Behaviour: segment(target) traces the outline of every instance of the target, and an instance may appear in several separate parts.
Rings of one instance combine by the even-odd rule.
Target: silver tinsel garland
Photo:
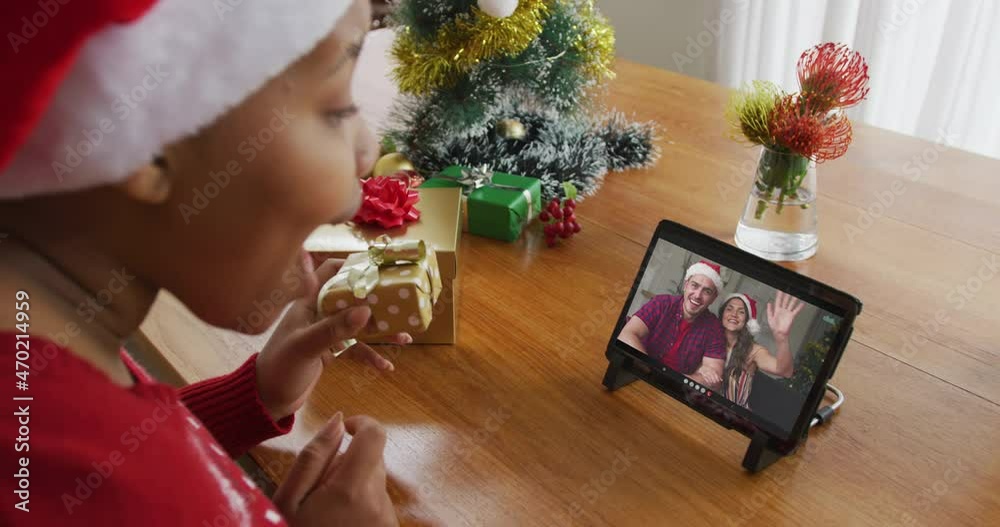
[[[570,182],[578,189],[581,198],[594,194],[600,187],[607,173],[647,167],[655,163],[661,154],[656,143],[657,128],[655,124],[630,122],[621,112],[611,110],[577,115],[567,115],[508,102],[500,106],[486,108],[486,124],[457,131],[446,124],[449,117],[423,100],[412,100],[397,107],[394,117],[394,125],[387,133],[399,151],[408,157],[425,175],[430,176],[451,165],[488,168],[492,170],[540,178],[545,200],[561,196],[561,183]],[[496,129],[499,119],[514,119],[523,124],[527,134],[521,139],[506,138]]]

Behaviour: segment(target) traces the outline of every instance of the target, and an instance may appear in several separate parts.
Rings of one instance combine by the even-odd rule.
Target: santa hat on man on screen
[[[716,292],[720,292],[723,288],[723,281],[721,275],[721,267],[717,264],[705,260],[701,260],[688,268],[685,274],[685,280],[695,275],[701,275],[710,279],[716,288]]]

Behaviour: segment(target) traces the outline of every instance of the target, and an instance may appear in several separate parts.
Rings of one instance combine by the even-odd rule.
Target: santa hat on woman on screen
[[[752,335],[756,336],[760,332],[761,328],[757,320],[757,302],[751,297],[744,293],[734,293],[727,296],[724,300],[722,305],[725,305],[730,299],[738,298],[742,301],[745,307],[747,315],[747,320],[746,327]]]

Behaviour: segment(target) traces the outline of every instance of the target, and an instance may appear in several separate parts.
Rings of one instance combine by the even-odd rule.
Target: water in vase
[[[748,197],[747,204],[736,230],[735,241],[740,248],[769,260],[782,261],[796,261],[806,259],[814,255],[818,247],[818,219],[816,205],[815,182],[811,185],[803,185],[793,195],[782,198],[774,193],[769,196],[755,186]]]

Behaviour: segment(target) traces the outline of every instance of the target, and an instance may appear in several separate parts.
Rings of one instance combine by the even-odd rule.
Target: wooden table
[[[663,125],[663,158],[653,170],[610,175],[601,192],[578,207],[583,233],[555,250],[546,249],[537,230],[512,245],[466,235],[461,250],[460,331],[457,345],[414,347],[393,354],[397,372],[384,376],[347,361],[331,366],[301,414],[294,432],[256,449],[253,455],[270,476],[280,481],[296,453],[335,410],[374,415],[386,425],[389,439],[386,456],[392,494],[404,523],[462,525],[723,525],[727,524],[840,525],[996,525],[1000,520],[1000,324],[1000,270],[1000,162],[874,128],[857,125],[854,145],[844,158],[819,166],[821,247],[816,258],[789,267],[859,296],[866,306],[834,380],[846,393],[847,403],[830,426],[816,430],[802,450],[756,476],[739,468],[748,439],[723,429],[642,382],[612,394],[603,390],[604,348],[652,232],[660,218],[671,218],[730,242],[750,184],[755,153],[726,139],[722,111],[728,90],[702,81],[621,61],[608,99],[620,109]],[[228,372],[263,342],[209,328],[165,295],[141,329],[186,382]],[[879,207],[878,195],[897,189],[893,204]],[[360,101],[370,117],[379,100]],[[967,288],[961,307],[957,287]]]

